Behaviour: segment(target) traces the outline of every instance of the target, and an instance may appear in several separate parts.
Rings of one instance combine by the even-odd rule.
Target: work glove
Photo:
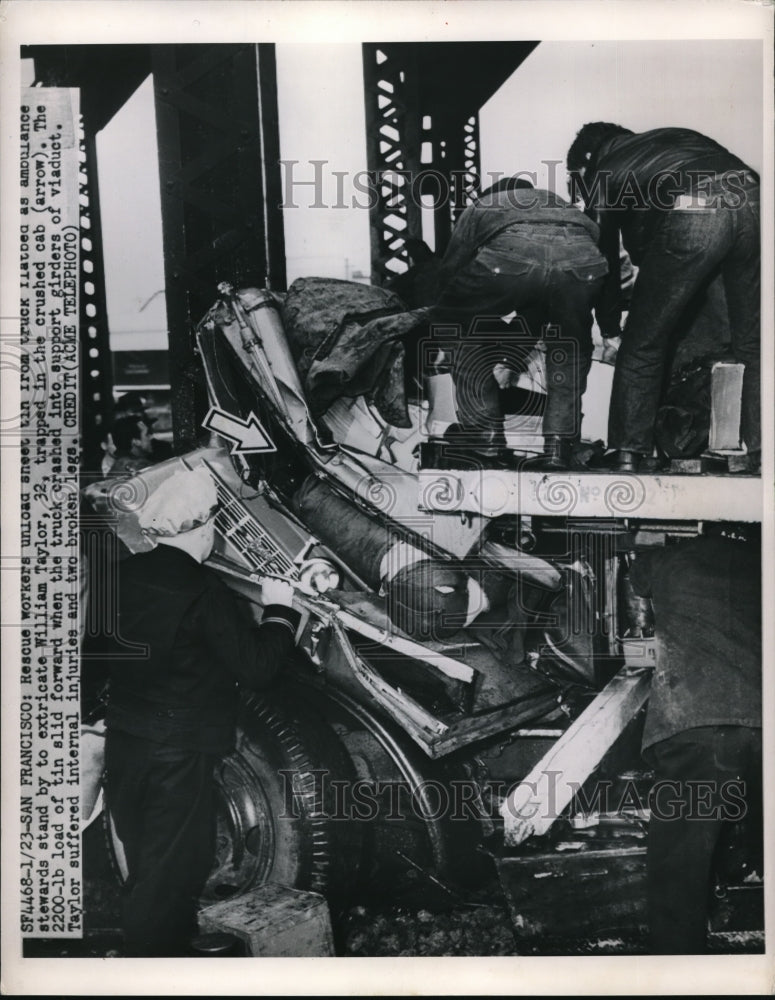
[[[290,584],[283,580],[275,578],[267,577],[262,582],[261,586],[262,598],[264,606],[275,605],[282,605],[288,607],[292,606],[294,590]]]

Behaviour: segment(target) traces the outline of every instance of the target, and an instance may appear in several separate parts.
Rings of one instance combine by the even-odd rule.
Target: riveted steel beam
[[[453,224],[479,185],[479,109],[539,43],[535,42],[481,43],[365,43],[363,53],[368,168],[371,180],[370,226],[373,280],[383,283],[406,270],[410,262],[407,241],[423,239],[423,218],[433,233],[434,250],[442,254],[448,242]]]
[[[274,45],[164,45],[151,47],[157,120],[174,437],[178,451],[193,447],[201,433],[200,424],[206,410],[206,394],[195,352],[193,326],[210,307],[219,282],[228,281],[236,286],[285,288],[285,257],[279,172],[279,138]]]

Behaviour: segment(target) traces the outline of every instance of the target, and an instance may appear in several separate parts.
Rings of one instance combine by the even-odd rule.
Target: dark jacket
[[[680,732],[702,726],[729,725],[760,727],[762,658],[761,629],[761,557],[758,547],[729,539],[702,537],[638,555],[631,570],[631,582],[635,592],[652,600],[656,625],[657,657],[643,740],[644,748]]]
[[[671,207],[677,194],[700,191],[709,184],[709,177],[718,177],[728,171],[741,171],[757,177],[744,162],[715,141],[695,131],[681,128],[661,128],[642,133],[618,134],[602,144],[588,165],[582,184],[589,214],[600,226],[600,245],[609,265],[609,274],[597,314],[603,337],[618,336],[621,313],[620,304],[619,235],[634,264],[639,265],[653,237],[658,222]],[[729,176],[729,193],[739,192],[739,179]]]
[[[599,233],[597,225],[588,217],[568,202],[547,189],[525,188],[494,192],[483,196],[474,204],[465,209],[456,223],[437,276],[437,288],[440,293],[448,282],[477,255],[478,250],[503,231],[517,224],[544,224],[548,223],[577,226],[587,231],[592,241],[597,241]]]
[[[117,452],[108,472],[109,477],[121,475],[133,475],[153,464],[152,460],[143,456],[137,457],[127,454]]]
[[[161,544],[151,552],[135,555],[118,565],[118,634],[109,657],[110,677],[107,726],[161,743],[201,752],[226,753],[233,747],[239,685],[253,690],[267,687],[292,652],[299,613],[283,606],[266,607],[260,628],[253,627],[240,611],[235,597],[215,573],[181,550]]]

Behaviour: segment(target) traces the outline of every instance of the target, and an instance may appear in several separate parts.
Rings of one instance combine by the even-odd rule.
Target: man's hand
[[[294,590],[291,584],[276,578],[267,577],[263,579],[261,585],[262,599],[265,606],[276,604],[288,607],[292,606]]]
[[[608,364],[615,365],[617,353],[621,343],[621,336],[603,339],[603,345],[602,349],[601,362]]]

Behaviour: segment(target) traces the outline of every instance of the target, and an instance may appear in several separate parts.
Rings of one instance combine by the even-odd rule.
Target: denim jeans
[[[547,400],[543,421],[543,434],[573,438],[579,435],[581,416],[580,400],[586,386],[592,350],[592,306],[602,286],[608,265],[583,227],[572,225],[518,223],[496,236],[447,284],[434,313],[435,321],[459,326],[462,339],[455,352],[453,371],[458,399],[459,419],[462,428],[498,429],[503,421],[499,388],[491,370],[499,355],[499,345],[486,335],[493,319],[516,311],[519,318],[499,333],[507,356],[524,354],[539,340],[546,325]]]
[[[760,257],[759,191],[757,185],[743,190],[744,202],[738,207],[707,207],[666,211],[642,260],[616,362],[609,419],[609,447],[651,454],[653,446],[653,429],[664,381],[671,340],[681,332],[676,327],[687,304],[702,285],[720,270],[725,290],[735,359],[745,365],[742,400],[742,436],[750,452],[760,449]]]

